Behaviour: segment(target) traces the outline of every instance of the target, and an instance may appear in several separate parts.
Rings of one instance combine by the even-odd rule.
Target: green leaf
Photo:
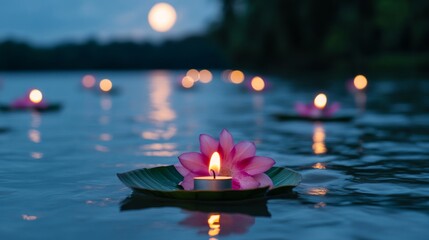
[[[138,169],[124,173],[117,174],[118,178],[128,187],[135,191],[158,197],[186,200],[209,201],[232,201],[266,197],[285,193],[289,191],[300,183],[302,178],[300,174],[290,169],[281,167],[273,167],[265,173],[272,179],[274,186],[271,190],[267,187],[241,190],[207,191],[196,190],[188,191],[184,190],[178,184],[183,180],[183,176],[176,170],[173,165],[159,167]]]

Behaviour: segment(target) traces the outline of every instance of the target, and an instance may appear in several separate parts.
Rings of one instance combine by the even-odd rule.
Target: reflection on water
[[[317,169],[326,169],[326,165],[323,163],[318,162],[312,166],[312,168]]]
[[[156,143],[152,144],[146,144],[140,147],[140,151],[141,149],[143,151],[143,155],[148,156],[149,156],[170,157],[179,155],[179,151],[175,151],[177,146],[177,144],[173,143]]]
[[[316,203],[314,206],[314,208],[323,208],[327,206],[328,205],[324,202],[318,202],[320,203]]]
[[[101,135],[100,133],[99,139],[102,141],[111,141],[112,139],[112,135],[108,133],[102,133]]]
[[[218,213],[212,213],[214,214],[209,214],[208,220],[207,221],[209,229],[208,234],[211,238],[212,237],[219,235],[220,231],[220,216],[222,216]]]
[[[235,235],[244,234],[249,231],[250,227],[255,224],[255,217],[247,215],[235,213],[214,213],[194,212],[190,212],[186,211],[188,216],[183,220],[178,223],[184,226],[191,227],[197,230],[197,233],[201,235],[208,235],[208,237]]]
[[[111,110],[112,106],[112,101],[110,97],[111,96],[102,96],[102,98],[100,100],[100,104],[101,108],[105,111],[107,111]]]
[[[28,221],[33,221],[38,219],[38,217],[33,215],[30,215],[24,214],[20,216],[23,218],[21,219]]]
[[[361,113],[365,112],[366,107],[366,103],[367,99],[366,94],[365,92],[359,91],[354,94],[355,103],[357,108],[358,108],[359,112]]]
[[[41,114],[38,112],[32,112],[31,115],[31,126],[32,128],[36,128],[40,127],[40,126],[42,122]]]
[[[43,158],[43,153],[39,152],[31,152],[31,154],[30,154],[33,159],[39,159]]]
[[[166,130],[160,129],[159,129],[151,131],[144,131],[141,133],[141,137],[148,140],[158,140],[162,139],[166,140],[170,139],[175,135],[177,131],[176,127],[172,124],[165,129]]]
[[[314,154],[322,154],[326,153],[327,150],[325,144],[325,131],[323,125],[320,123],[315,123],[313,135],[313,143],[312,147]]]
[[[169,74],[166,72],[158,71],[150,74],[150,101],[152,110],[149,117],[157,122],[165,122],[174,120],[176,118],[176,114],[174,110],[170,108],[170,102],[169,98],[171,94],[172,89],[171,84],[171,80]]]
[[[6,83],[1,93],[1,103],[21,94],[23,85],[45,89],[52,99],[63,103],[65,107],[57,113],[43,113],[29,112],[0,114],[0,128],[7,127],[10,131],[0,131],[0,207],[1,219],[10,219],[0,225],[1,239],[28,239],[63,238],[65,233],[72,238],[83,236],[96,239],[124,238],[129,239],[191,239],[228,238],[223,236],[229,233],[231,239],[392,239],[427,239],[428,212],[429,146],[428,108],[429,82],[384,80],[371,82],[371,91],[347,93],[342,84],[333,84],[326,88],[311,86],[304,81],[272,81],[274,91],[257,94],[242,91],[242,86],[219,80],[219,72],[213,72],[214,79],[207,85],[200,85],[191,91],[185,91],[173,85],[183,72],[118,72],[110,74],[117,79],[121,79],[122,95],[106,95],[80,90],[82,73],[6,73]],[[277,166],[289,167],[303,173],[303,182],[296,189],[293,198],[270,199],[258,205],[239,203],[233,205],[199,204],[187,201],[139,198],[117,204],[131,193],[115,176],[117,172],[176,163],[178,155],[185,151],[198,151],[198,142],[195,137],[202,133],[219,133],[223,127],[235,132],[236,141],[257,140],[259,154],[274,158]],[[271,114],[278,109],[293,110],[290,103],[303,99],[312,99],[314,93],[323,89],[329,90],[329,96],[339,101],[345,110],[357,109],[353,97],[364,96],[367,106],[365,112],[349,122],[332,122],[319,124],[297,121],[278,122]],[[357,225],[374,231],[362,231]]]
[[[309,188],[307,192],[309,195],[322,196],[326,195],[328,193],[328,189],[323,187],[315,187],[313,188]]]
[[[109,152],[109,148],[105,146],[101,145],[97,145],[99,144],[95,145],[95,150],[101,152]]]
[[[40,143],[41,141],[41,135],[40,131],[39,131],[35,129],[30,129],[28,132],[28,136],[29,140],[35,143]]]

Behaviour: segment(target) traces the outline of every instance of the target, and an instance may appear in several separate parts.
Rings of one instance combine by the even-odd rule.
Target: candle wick
[[[216,179],[216,175],[214,170],[212,169],[209,170],[213,173],[213,179]]]

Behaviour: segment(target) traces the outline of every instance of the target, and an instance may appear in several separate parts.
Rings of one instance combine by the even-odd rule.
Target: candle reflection
[[[41,134],[38,130],[34,129],[30,129],[28,132],[28,136],[29,140],[35,143],[40,143],[41,141]]]
[[[327,194],[328,193],[328,189],[323,187],[316,187],[308,189],[307,193],[310,195],[319,196],[323,196]]]
[[[313,143],[312,147],[314,154],[318,154],[317,155],[326,153],[327,150],[325,144],[325,131],[322,124],[316,124],[314,128],[313,137]]]
[[[208,234],[210,237],[217,236],[220,232],[220,214],[210,214],[208,219],[207,222],[210,229],[209,228]]]
[[[39,159],[43,158],[43,153],[39,152],[33,152],[30,154],[33,159]]]
[[[171,93],[172,89],[171,85],[170,76],[166,73],[161,71],[153,73],[150,77],[150,99],[152,110],[150,114],[150,118],[158,122],[165,122],[174,120],[176,117],[176,113],[170,108],[170,104],[169,100]]]

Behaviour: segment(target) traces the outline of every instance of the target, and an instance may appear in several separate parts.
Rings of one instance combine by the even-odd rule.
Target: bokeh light
[[[200,78],[200,72],[198,70],[194,69],[191,69],[187,71],[186,76],[191,77],[189,78],[193,79],[194,82],[198,81]]]
[[[361,75],[357,75],[354,79],[354,85],[356,89],[361,90],[365,89],[367,85],[368,81],[367,83],[367,78],[365,76]]]
[[[257,76],[255,77],[251,80],[251,84],[252,88],[256,91],[261,91],[265,89],[265,84],[264,80],[260,77]]]
[[[94,76],[92,75],[85,75],[84,77],[83,75],[82,81],[82,85],[86,88],[91,88],[95,86],[96,82],[96,80]]]
[[[315,97],[314,102],[314,104],[317,108],[322,109],[326,106],[327,102],[327,96],[325,94],[321,93],[320,93]]]
[[[36,103],[36,104],[41,102],[43,98],[43,95],[41,91],[37,89],[32,89],[34,90],[31,90],[29,94],[29,98],[31,102]]]
[[[161,32],[165,32],[171,29],[175,23],[177,17],[175,9],[170,4],[166,3],[158,3],[153,6],[150,11],[148,15],[148,21],[151,27],[156,31]]]
[[[181,83],[181,84],[183,88],[187,88],[188,89],[193,87],[194,85],[194,81],[191,77],[187,76],[186,76],[182,78]]]
[[[112,82],[108,79],[104,79],[100,81],[99,86],[101,91],[106,92],[110,91],[111,90],[113,85],[112,86]]]
[[[200,82],[204,83],[208,83],[212,81],[212,74],[209,70],[203,69],[205,70],[201,70],[199,73]]]
[[[243,82],[245,78],[245,76],[243,72],[239,70],[235,70],[233,71],[229,74],[229,78],[231,82],[235,84],[239,84]]]

